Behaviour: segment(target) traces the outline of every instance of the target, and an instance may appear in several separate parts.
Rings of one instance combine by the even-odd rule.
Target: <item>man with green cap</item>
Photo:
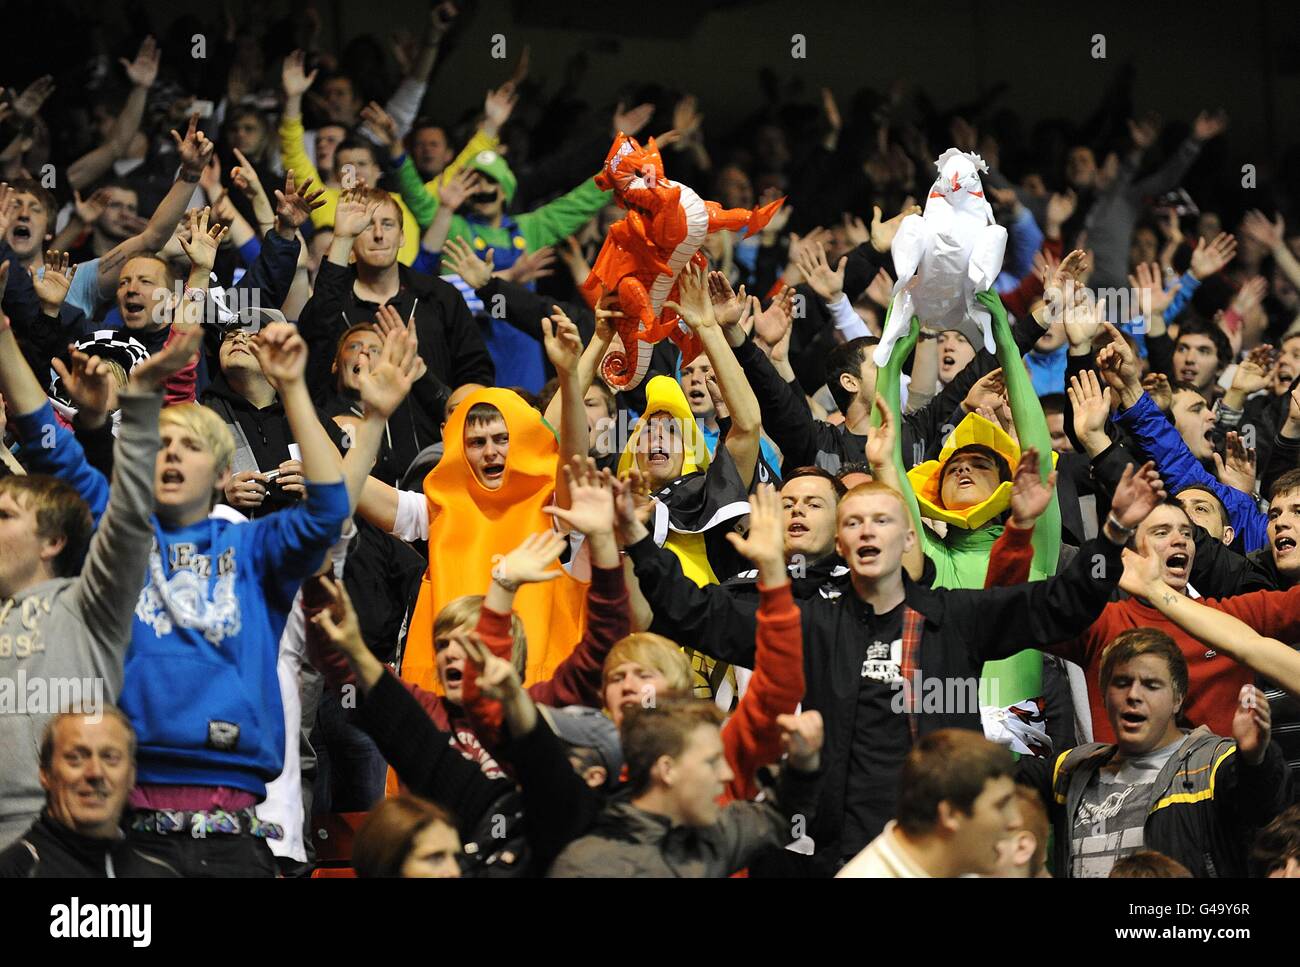
[[[517,189],[517,179],[502,155],[494,150],[482,150],[466,162],[465,170],[479,172],[482,187],[465,201],[460,211],[452,217],[448,238],[462,238],[496,270],[509,268],[520,256],[554,244],[574,233],[610,202],[612,193],[599,190],[590,178],[571,191],[531,211],[514,215],[505,212]],[[536,393],[546,381],[541,344],[490,313],[484,338],[497,369],[498,386],[521,386]],[[440,201],[418,184],[405,183],[418,176],[407,165],[398,173],[403,182],[401,195],[408,200],[421,196],[429,201],[430,210],[414,212],[422,225],[431,223]],[[447,279],[460,289],[471,309],[482,316],[486,308],[471,287],[454,275]]]

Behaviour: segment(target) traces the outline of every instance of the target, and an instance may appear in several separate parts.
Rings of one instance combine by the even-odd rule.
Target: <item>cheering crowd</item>
[[[328,50],[316,16],[213,26],[208,58],[191,57],[188,20],[148,37],[104,34],[51,76],[20,77],[0,95],[0,379],[5,429],[0,507],[0,876],[301,876],[343,864],[360,876],[1228,877],[1300,874],[1300,234],[1288,236],[1286,160],[1247,193],[1227,158],[1229,115],[1217,107],[1169,124],[1136,109],[1121,74],[1091,120],[1027,124],[973,104],[944,111],[907,86],[800,102],[776,97],[754,118],[705,121],[690,92],[636,84],[594,106],[580,98],[577,68],[554,91],[530,77],[526,49],[467,117],[440,114],[439,52],[456,43],[461,14],[445,1],[388,49],[371,35]],[[666,173],[751,229],[713,231],[667,301],[681,329],[638,354],[619,334],[635,308],[591,271],[610,228],[645,213],[616,192],[606,154],[618,134],[654,141]],[[995,283],[943,331],[914,322],[886,358],[878,355],[899,273],[892,248],[902,220],[928,202],[935,160],[948,146],[975,156],[1007,250]],[[317,827],[342,814],[365,814],[347,856],[318,857]],[[629,356],[648,362],[644,382],[619,376]]]

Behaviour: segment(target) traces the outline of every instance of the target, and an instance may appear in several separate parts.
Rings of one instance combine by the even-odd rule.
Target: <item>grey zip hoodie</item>
[[[115,446],[113,475],[108,503],[91,541],[80,576],[44,581],[0,602],[0,850],[18,838],[39,815],[46,799],[38,778],[39,743],[46,722],[66,704],[78,700],[84,705],[116,702],[122,684],[124,658],[130,642],[135,605],[145,583],[147,558],[153,541],[154,472],[159,443],[158,424],[162,395],[121,393],[122,422]],[[54,447],[68,449],[57,458],[74,466],[85,460],[72,434],[59,434]]]

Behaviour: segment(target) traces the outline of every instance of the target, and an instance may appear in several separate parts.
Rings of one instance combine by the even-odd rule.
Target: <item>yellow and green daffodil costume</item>
[[[995,291],[977,293],[976,298],[991,313],[995,345],[1003,374],[1020,446],[1003,431],[976,414],[969,415],[951,434],[938,460],[928,461],[905,473],[900,440],[895,441],[894,460],[914,526],[936,570],[934,588],[984,588],[991,548],[1004,529],[996,518],[1009,507],[1012,484],[1004,481],[987,500],[958,512],[944,508],[939,495],[940,473],[944,464],[958,448],[975,443],[986,445],[1005,458],[1014,474],[1023,448],[1036,448],[1040,458],[1039,473],[1045,478],[1052,470],[1055,458],[1045,417],[1012,335],[1005,310]],[[1040,651],[1030,649],[1007,659],[985,663],[980,680],[983,703],[1004,707],[1040,695],[1042,659]],[[1041,580],[1055,573],[1061,545],[1061,514],[1055,492],[1048,508],[1037,521],[1032,539],[1033,553],[1029,580]],[[899,394],[901,368],[919,336],[919,321],[913,317],[909,333],[894,346],[888,361],[879,371],[876,387],[893,413],[895,425],[901,425]],[[922,526],[922,516],[947,523],[947,536],[942,540]]]

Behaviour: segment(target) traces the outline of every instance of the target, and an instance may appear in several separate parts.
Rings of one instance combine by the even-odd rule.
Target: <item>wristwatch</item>
[[[1136,532],[1136,527],[1127,527],[1119,522],[1112,511],[1108,516],[1106,520],[1106,525],[1123,537],[1121,543],[1127,543],[1133,536]]]

